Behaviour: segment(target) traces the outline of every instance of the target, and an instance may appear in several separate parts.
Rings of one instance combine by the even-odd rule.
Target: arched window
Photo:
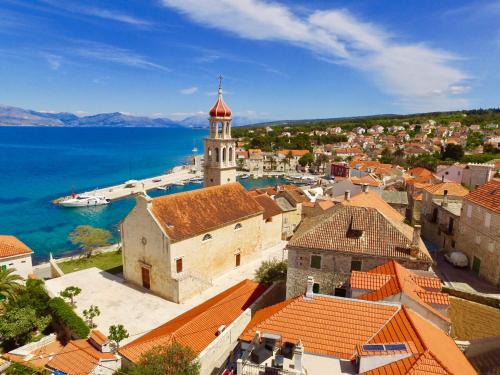
[[[216,162],[219,162],[219,148],[215,148],[216,160]]]
[[[224,148],[226,147],[222,148],[222,161],[225,162],[226,160],[226,148]]]
[[[238,230],[242,228],[242,225],[239,223],[237,223],[234,228],[234,230]]]
[[[233,149],[231,146],[229,149],[229,156],[228,158],[231,163],[233,160]]]
[[[208,148],[208,160],[211,161],[212,157],[212,149],[210,148]]]
[[[212,239],[212,238],[211,234],[205,234],[203,237],[202,241],[207,241]]]

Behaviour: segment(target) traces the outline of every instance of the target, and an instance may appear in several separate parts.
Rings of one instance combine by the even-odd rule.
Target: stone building
[[[481,186],[464,197],[462,206],[460,223],[458,233],[457,247],[468,256],[471,269],[478,275],[484,278],[494,285],[500,285],[500,180],[494,179],[488,183]]]
[[[326,294],[346,295],[345,283],[351,272],[368,270],[393,259],[410,269],[428,270],[433,261],[420,237],[420,227],[413,229],[409,226],[382,213],[374,207],[360,207],[343,203],[335,206],[325,215],[305,219],[300,226],[288,244],[287,298],[301,294],[304,290],[304,280],[309,276],[313,276],[315,280],[314,291]],[[402,217],[396,211],[389,207],[395,213],[394,217]]]
[[[152,199],[143,195],[139,196],[135,207],[124,220],[121,225],[123,252],[123,266],[124,278],[131,283],[144,287],[169,300],[179,303],[195,295],[210,286],[213,279],[249,261],[267,245],[276,244],[281,238],[281,215],[264,208],[238,183],[231,183],[197,190],[164,196]]]
[[[204,186],[206,187],[231,183],[236,181],[236,140],[232,138],[231,131],[231,111],[222,99],[222,89],[220,80],[217,101],[210,110],[209,127],[209,136],[204,139]]]
[[[468,163],[465,167],[462,174],[462,183],[470,189],[474,189],[490,181],[493,177],[495,173],[495,164],[484,164]]]
[[[442,250],[449,251],[455,248],[456,244],[456,234],[460,218],[460,214],[463,197],[468,194],[469,190],[457,183],[451,182],[442,182],[437,184],[428,186],[423,189],[422,208],[422,237],[431,243],[436,250]]]
[[[32,272],[32,261],[31,257],[33,252],[30,248],[14,236],[4,235],[0,235],[0,269],[14,269],[15,273],[26,279]]]

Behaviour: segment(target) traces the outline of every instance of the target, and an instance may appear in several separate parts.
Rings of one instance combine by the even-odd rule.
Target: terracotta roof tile
[[[289,247],[334,251],[338,252],[360,254],[397,259],[411,259],[410,250],[413,229],[405,224],[391,220],[373,208],[336,205],[325,214],[312,218],[308,218],[304,220],[288,244]],[[420,250],[417,259],[430,262],[431,258],[424,244],[420,240]]]
[[[9,257],[24,254],[29,254],[33,252],[30,248],[14,236],[6,235],[0,235],[0,258]]]
[[[227,224],[241,220],[248,217],[255,216],[263,212],[262,208],[247,192],[239,183],[231,183],[223,185],[210,187],[192,191],[163,196],[152,200],[152,212],[173,242],[209,231]]]
[[[282,150],[277,151],[277,153],[286,156],[291,152],[292,154],[292,156],[299,157],[303,156],[309,153],[309,150],[289,150],[286,149]]]
[[[282,210],[281,209],[275,201],[266,194],[264,194],[253,197],[261,207],[263,207],[264,211],[263,216],[264,220],[266,220],[277,215],[282,214]]]
[[[102,346],[109,342],[109,340],[107,336],[100,331],[96,329],[91,331],[90,338],[92,340],[97,344]]]
[[[456,196],[461,197],[466,196],[469,192],[469,190],[460,184],[452,182],[441,182],[436,184],[427,186],[422,189],[434,195],[444,195],[444,191],[447,190],[447,194],[450,196]]]
[[[500,180],[494,179],[489,182],[479,187],[468,194],[464,199],[468,201],[486,208],[500,214]]]
[[[134,362],[138,361],[143,353],[158,345],[168,345],[174,341],[190,347],[198,354],[209,345],[217,336],[217,330],[222,325],[228,326],[262,295],[268,286],[249,280],[245,280],[196,307],[160,326],[141,337],[127,344],[119,350],[121,355]]]
[[[374,208],[390,219],[398,221],[403,221],[404,217],[395,209],[391,206],[382,198],[380,194],[372,190],[368,190],[367,192],[362,192],[351,197],[349,201],[343,201],[343,204],[352,206],[361,207],[369,207]]]

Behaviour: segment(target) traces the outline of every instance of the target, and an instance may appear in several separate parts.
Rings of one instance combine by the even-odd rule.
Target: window
[[[320,292],[320,284],[318,283],[314,283],[313,286],[313,293],[317,293],[316,294]]]
[[[208,241],[212,239],[212,236],[209,234],[205,234],[203,237],[202,241]]]
[[[233,160],[233,149],[231,146],[229,149],[229,161],[232,162]]]
[[[319,255],[311,255],[310,263],[310,267],[313,268],[317,269],[321,269],[321,256]]]
[[[455,244],[456,244],[454,240],[452,240],[451,243],[451,247],[454,248],[455,248]]]
[[[485,212],[485,227],[489,228],[491,223],[491,214],[487,212],[486,214]]]
[[[234,230],[240,230],[242,227],[243,226],[239,223],[237,223],[234,228]]]
[[[347,293],[347,290],[344,288],[335,288],[334,293],[335,296],[344,297],[346,297]]]
[[[471,218],[472,214],[472,207],[473,206],[469,205],[467,207],[467,217],[470,218]]]
[[[352,260],[351,263],[351,271],[361,271],[362,267],[362,261],[358,260]]]
[[[266,219],[265,222],[267,223],[272,222],[272,217],[270,217]]]
[[[219,148],[215,148],[215,154],[216,162],[217,162],[221,161],[219,159]]]
[[[177,273],[181,273],[183,270],[183,259],[181,258],[179,258],[175,260],[176,266],[176,271]]]

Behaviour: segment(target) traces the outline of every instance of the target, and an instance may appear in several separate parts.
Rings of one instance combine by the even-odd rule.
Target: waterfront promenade
[[[158,176],[148,178],[139,180],[131,180],[118,185],[108,187],[86,192],[77,193],[76,195],[82,194],[101,195],[112,201],[128,197],[135,194],[142,192],[165,187],[169,185],[180,183],[184,183],[194,178],[200,178],[204,175],[199,172],[195,172],[192,168],[186,167],[176,167],[172,172]],[[70,198],[70,196],[56,198],[52,203],[57,204],[65,199]]]

